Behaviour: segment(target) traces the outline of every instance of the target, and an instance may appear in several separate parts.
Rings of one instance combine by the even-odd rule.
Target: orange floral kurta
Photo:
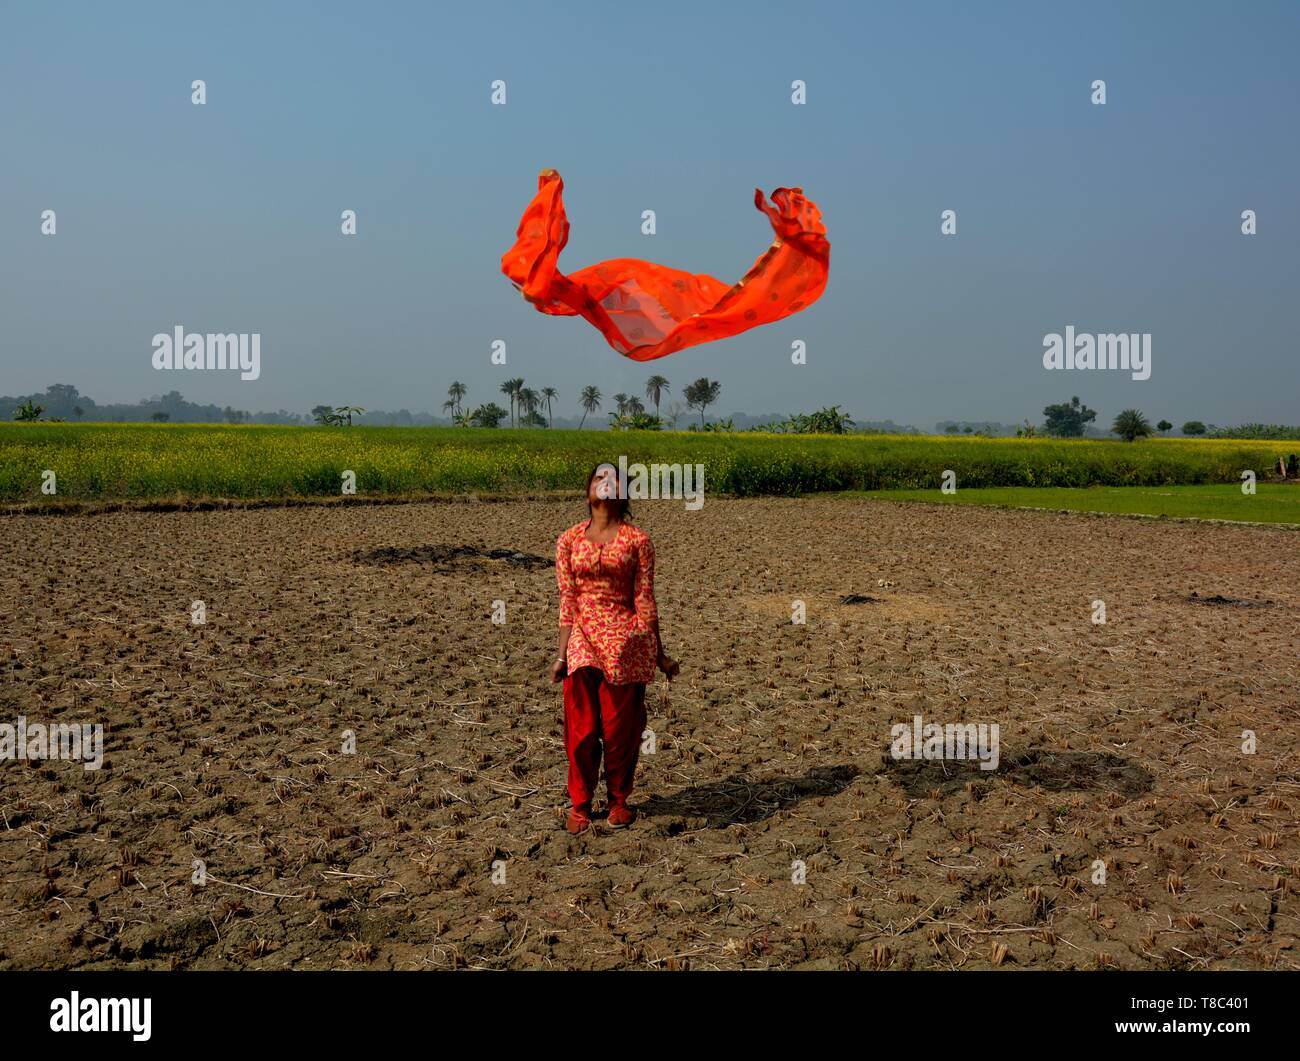
[[[629,523],[622,523],[614,540],[601,546],[585,538],[590,519],[566,530],[557,540],[556,572],[560,596],[560,625],[573,625],[566,653],[569,674],[586,665],[600,668],[609,684],[650,683],[654,678],[659,646],[652,625],[658,617],[653,589],[654,549],[646,532]]]

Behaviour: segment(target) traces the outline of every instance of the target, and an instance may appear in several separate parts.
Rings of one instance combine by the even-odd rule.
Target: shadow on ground
[[[743,824],[761,821],[806,799],[838,795],[863,771],[852,764],[812,769],[802,777],[755,780],[738,773],[715,783],[690,787],[668,796],[652,796],[636,806],[642,816],[670,816],[704,821],[692,824],[709,828],[724,828],[732,824]],[[669,833],[680,831],[686,822],[669,824]]]
[[[911,796],[923,799],[938,789],[944,796],[963,788],[970,782],[989,782],[1002,778],[1015,784],[1054,792],[1095,790],[1115,791],[1130,800],[1151,790],[1155,779],[1148,770],[1134,762],[1110,753],[1030,749],[1018,755],[1003,754],[997,770],[982,770],[978,761],[927,760],[898,760],[887,758],[885,773]]]
[[[531,569],[553,567],[554,559],[507,549],[484,550],[468,545],[421,545],[413,547],[383,547],[367,550],[357,550],[352,555],[352,559],[359,563],[386,565],[405,563],[428,563],[440,567],[451,567],[461,563],[500,561],[512,566],[519,566]]]

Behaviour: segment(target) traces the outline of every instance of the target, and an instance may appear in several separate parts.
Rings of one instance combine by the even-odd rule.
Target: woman
[[[612,464],[601,464],[588,476],[586,492],[590,518],[566,530],[557,540],[556,572],[560,596],[560,630],[558,656],[551,669],[551,682],[563,681],[565,747],[569,762],[568,791],[572,806],[567,819],[567,831],[579,834],[591,825],[591,803],[603,751],[609,808],[608,822],[614,829],[629,826],[636,816],[628,805],[646,719],[645,689],[659,667],[671,681],[681,668],[663,652],[653,588],[654,549],[645,532],[631,524],[626,488]]]

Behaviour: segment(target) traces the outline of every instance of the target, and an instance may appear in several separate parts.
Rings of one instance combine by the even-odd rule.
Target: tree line
[[[1045,419],[1042,432],[1053,437],[1067,438],[1083,436],[1087,425],[1096,420],[1097,412],[1084,404],[1074,395],[1069,402],[1049,405],[1043,409]],[[1156,433],[1165,434],[1175,426],[1166,419],[1161,419],[1153,426],[1142,411],[1130,408],[1119,412],[1112,423],[1111,432],[1130,442]],[[1182,435],[1203,437],[1209,430],[1201,420],[1187,420],[1182,426]],[[1017,435],[1031,437],[1037,433],[1037,429],[1027,421]]]
[[[252,413],[228,407],[190,403],[176,390],[135,403],[100,404],[68,384],[54,384],[43,393],[21,396],[0,396],[0,420],[59,421],[301,424],[305,422],[350,427],[368,412],[354,405],[314,406],[309,418],[286,410]],[[620,392],[607,399],[596,385],[583,386],[576,399],[581,415],[578,427],[605,408],[611,429],[650,430],[675,429],[686,412],[699,411],[699,422],[687,425],[691,431],[735,431],[732,418],[707,423],[705,411],[719,401],[722,383],[703,377],[683,387],[677,402],[668,379],[656,373],[647,379],[643,397]],[[457,426],[495,428],[500,426],[550,428],[561,396],[554,387],[532,388],[520,377],[500,384],[506,407],[490,401],[469,409],[467,386],[456,380],[449,388],[442,409]],[[852,430],[893,433],[917,433],[888,421],[859,425],[837,405],[808,414],[797,413],[765,422],[740,414],[749,431],[842,434]],[[1075,395],[1070,401],[1046,406],[1041,427],[1026,421],[1013,432],[1020,437],[1048,436],[1063,438],[1083,437],[1098,415]],[[1222,428],[1192,418],[1181,425],[1182,435],[1229,439],[1300,439],[1300,425],[1252,423]],[[1174,430],[1168,418],[1152,423],[1141,410],[1127,408],[1116,415],[1110,431],[1128,441]],[[1007,425],[947,422],[936,425],[939,433],[988,435],[1011,431]],[[414,427],[437,422],[431,413],[411,413],[404,409],[395,414],[370,411],[371,424],[377,416]]]
[[[493,400],[469,409],[466,405],[468,386],[455,380],[447,390],[448,397],[442,406],[443,412],[449,414],[454,425],[465,427],[497,428],[507,419],[511,428],[549,428],[553,426],[554,406],[560,396],[555,387],[532,388],[521,377],[503,381],[499,389],[506,398],[509,407],[503,408]],[[612,429],[660,430],[668,423],[675,429],[683,413],[682,405],[674,401],[664,411],[662,402],[671,392],[670,380],[657,374],[649,377],[645,389],[645,399],[653,405],[654,413],[650,412],[639,396],[619,392],[611,397],[616,409],[607,414]],[[722,383],[702,377],[682,389],[687,410],[700,410],[700,431],[709,428],[704,419],[705,410],[719,400]],[[601,409],[607,398],[596,385],[587,385],[578,394],[578,404],[582,412],[579,429],[585,425],[586,418]],[[317,422],[330,422],[317,416]]]

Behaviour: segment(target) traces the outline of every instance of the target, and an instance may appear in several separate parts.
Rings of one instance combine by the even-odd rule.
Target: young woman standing
[[[646,719],[645,690],[658,668],[672,681],[681,668],[663,651],[653,587],[654,550],[647,533],[630,523],[626,489],[613,465],[601,464],[589,475],[586,492],[590,517],[565,531],[557,540],[556,572],[560,598],[560,630],[558,655],[551,668],[551,682],[563,681],[565,747],[568,760],[568,791],[571,803],[566,829],[579,834],[591,824],[591,803],[603,752],[609,808],[608,823],[617,829],[631,824],[636,814],[628,805]]]

